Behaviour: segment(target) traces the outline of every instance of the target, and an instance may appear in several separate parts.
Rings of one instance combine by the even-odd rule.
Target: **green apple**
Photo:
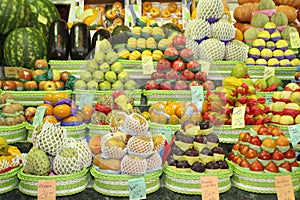
[[[87,70],[80,72],[80,79],[86,82],[90,82],[88,81],[92,80],[92,75],[90,71],[85,71]]]
[[[94,56],[94,60],[99,64],[102,64],[104,62],[105,58],[105,54],[103,52],[99,51],[97,52],[96,52]]]
[[[110,42],[106,39],[102,39],[104,40],[101,40],[99,47],[99,50],[102,52],[107,53],[111,51],[112,51],[112,46]]]
[[[127,81],[124,85],[125,89],[128,90],[132,90],[136,89],[136,82],[134,80],[131,80]]]
[[[88,82],[87,85],[87,89],[90,90],[98,90],[98,83],[94,80],[92,80]]]
[[[116,82],[112,84],[112,89],[119,91],[117,90],[123,90],[124,86],[122,82],[118,80],[117,82],[116,80]]]
[[[97,70],[99,69],[98,63],[94,60],[90,60],[86,65],[86,69],[92,73]]]
[[[112,71],[109,71],[105,73],[105,80],[106,80],[111,83],[115,83],[117,79],[117,77],[116,73]]]
[[[122,83],[126,83],[130,78],[129,73],[123,70],[122,72],[118,74],[118,81],[119,79]]]
[[[104,72],[105,73],[109,71],[110,71],[110,65],[106,62],[102,63],[99,67],[100,71]]]
[[[94,80],[98,83],[102,82],[103,80],[104,82],[104,73],[102,71],[98,70],[94,72],[92,76],[93,76],[93,80]]]
[[[123,70],[122,64],[121,63],[117,61],[118,62],[114,62],[111,66],[111,71],[113,71],[117,74],[121,73]]]
[[[99,85],[100,90],[110,90],[111,88],[111,84],[107,81],[103,81],[105,82],[101,82]]]
[[[74,84],[74,89],[77,90],[86,90],[87,87],[85,81],[81,80],[77,80]]]

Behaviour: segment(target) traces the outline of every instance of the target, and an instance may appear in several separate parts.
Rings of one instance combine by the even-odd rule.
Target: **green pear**
[[[99,47],[99,50],[102,52],[107,53],[111,51],[112,51],[112,46],[110,42],[106,39],[102,39],[104,40],[101,40]]]
[[[80,72],[80,79],[86,82],[90,82],[88,81],[92,80],[92,75],[90,71],[85,71],[87,70]]]
[[[113,71],[117,74],[121,73],[123,70],[122,64],[121,63],[117,61],[118,62],[114,62],[110,67],[112,72]]]
[[[112,64],[117,61],[118,57],[119,57],[117,53],[113,51],[108,53],[107,53],[105,57],[105,61],[110,64]]]
[[[122,83],[126,83],[130,78],[129,73],[123,70],[122,72],[118,74],[118,81],[119,79]]]
[[[119,91],[119,90],[123,90],[124,86],[122,82],[118,80],[117,82],[116,80],[116,82],[112,84],[112,89]]]
[[[98,90],[98,83],[94,80],[92,80],[88,82],[87,85],[87,89],[90,90]]]
[[[105,80],[106,80],[111,83],[115,83],[117,79],[117,77],[116,73],[112,71],[109,71],[105,73]]]
[[[102,63],[99,67],[100,70],[105,73],[109,71],[110,71],[110,66],[107,62],[103,62],[105,63]]]
[[[131,80],[127,81],[124,85],[125,89],[128,90],[132,90],[136,89],[136,82],[134,80]]]
[[[104,81],[104,75],[103,71],[98,70],[94,72],[93,75],[93,80],[94,80],[98,83],[99,83],[103,81]]]
[[[74,84],[74,89],[77,90],[86,90],[87,86],[85,82],[86,81],[81,80],[77,80]]]
[[[105,54],[103,52],[99,51],[97,52],[96,52],[94,56],[94,60],[99,64],[102,64],[104,62],[105,58]]]
[[[94,60],[90,60],[86,65],[86,69],[92,73],[97,70],[98,70],[99,67],[97,62]]]
[[[101,82],[99,85],[99,89],[102,90],[110,90],[111,88],[111,84],[107,81],[103,81],[105,82]]]

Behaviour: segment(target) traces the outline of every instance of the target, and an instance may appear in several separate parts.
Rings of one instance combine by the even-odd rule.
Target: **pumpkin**
[[[238,0],[238,4],[240,5],[248,3],[258,3],[261,1],[259,0]]]
[[[235,30],[235,35],[234,39],[237,40],[243,41],[243,35],[242,31],[237,28]]]
[[[258,14],[254,16],[251,19],[251,25],[255,27],[263,28],[268,21],[269,23],[269,17],[267,15],[263,14]]]
[[[279,5],[281,6],[277,6],[276,9],[277,12],[281,12],[285,13],[288,19],[289,24],[290,23],[294,22],[297,17],[297,10],[293,7],[286,5]],[[298,12],[299,14],[299,11]]]
[[[258,10],[258,3],[247,3],[239,6],[235,9],[233,14],[236,21],[239,22],[249,22],[251,21],[252,13]]]
[[[297,9],[298,8],[300,8],[300,1],[298,0],[274,0],[275,4],[278,5],[288,5],[293,7]]]
[[[284,15],[286,14],[282,12],[278,12],[273,15],[272,16],[270,21],[276,24],[277,28],[279,26],[283,26],[288,24],[288,19],[286,15]]]
[[[248,29],[252,27],[250,24],[244,23],[234,23],[235,28],[239,29],[243,34],[247,29]]]

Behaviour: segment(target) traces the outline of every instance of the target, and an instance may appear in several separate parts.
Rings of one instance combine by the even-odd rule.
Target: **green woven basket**
[[[27,122],[26,122],[12,126],[0,126],[0,132],[1,137],[2,137],[9,143],[13,143],[22,141],[26,141],[27,136],[27,132],[26,128]]]
[[[233,174],[232,181],[233,186],[246,191],[255,193],[270,194],[276,193],[275,178],[275,176],[278,176],[291,175],[292,179],[293,188],[295,192],[300,190],[300,171],[294,172],[276,173],[254,172],[250,170],[244,169],[237,165],[226,159],[228,163],[233,170]]]
[[[218,135],[220,143],[230,143],[232,144],[238,141],[238,137],[241,132],[249,132],[252,125],[247,125],[243,128],[237,129],[232,129],[232,126],[230,125],[223,125],[219,126],[214,126],[214,133]]]
[[[73,75],[78,78],[80,77],[79,74],[79,73],[85,69],[85,65],[90,61],[88,60],[63,60],[65,61],[59,60],[51,60],[50,59],[49,64],[53,70],[54,69],[55,69],[59,71],[59,72],[68,71]]]
[[[10,92],[13,96],[15,101],[25,106],[36,106],[44,102],[44,96],[49,93],[65,92],[66,93],[69,95],[71,95],[72,90],[63,90],[61,91],[10,91]]]
[[[164,166],[163,171],[163,177],[164,183],[166,188],[172,191],[183,194],[196,195],[202,194],[201,193],[201,189],[200,178],[204,176],[216,176],[218,177],[218,181],[219,193],[223,193],[227,191],[231,188],[231,183],[230,178],[232,175],[232,171],[230,168],[229,170],[216,172],[212,174],[206,173],[195,173],[179,172],[172,169],[172,167],[168,166]]]
[[[0,194],[3,194],[8,192],[14,189],[18,186],[19,180],[17,175],[19,172],[22,166],[23,165],[19,165],[19,166],[7,172],[0,174]]]
[[[20,191],[25,194],[33,196],[37,196],[38,182],[40,180],[55,180],[56,182],[56,196],[66,196],[78,193],[84,191],[87,187],[91,179],[90,173],[89,172],[89,168],[86,168],[79,172],[71,174],[65,175],[43,176],[37,176],[23,173],[23,168],[19,171],[18,176],[19,180],[20,178],[19,189]]]
[[[118,59],[118,60],[122,65],[123,69],[128,70],[140,70],[141,72],[143,71],[142,64],[142,60],[132,60],[122,59]],[[154,65],[154,69],[156,69],[157,63],[157,61],[154,61],[153,64]]]
[[[143,176],[134,176],[118,174],[117,175],[113,174],[102,173],[92,166],[90,171],[92,175],[94,178],[94,183],[93,188],[98,192],[105,195],[111,196],[124,197],[128,197],[129,195],[128,180],[132,179],[133,178],[138,178]],[[145,175],[144,176],[146,184],[146,193],[148,194],[152,193],[156,191],[160,188],[160,177],[162,173],[162,169]]]
[[[108,125],[97,125],[89,123],[87,126],[88,132],[88,136],[92,136],[91,137],[95,135],[99,135],[102,136],[106,134],[111,132],[110,130],[110,126]]]
[[[67,130],[67,136],[71,138],[81,139],[85,139],[87,135],[87,128],[86,130],[87,125],[84,123],[78,126],[64,126]],[[34,126],[30,124],[28,124],[27,123],[26,128],[28,131],[27,141],[30,142],[32,142],[32,135],[34,128]]]
[[[181,125],[180,124],[176,125],[164,124],[153,123],[149,121],[148,123],[149,125],[149,130],[151,133],[155,133],[159,131],[160,128],[167,128],[172,130],[173,131],[179,130],[181,127]]]

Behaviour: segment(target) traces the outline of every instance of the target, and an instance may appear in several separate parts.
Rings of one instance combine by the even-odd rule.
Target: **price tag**
[[[295,200],[295,197],[292,183],[292,179],[290,175],[285,175],[287,176],[276,176],[275,179],[275,183],[276,187],[277,195],[278,200]]]
[[[201,184],[202,200],[219,200],[218,182],[218,177],[216,176],[203,176],[205,177],[201,177]]]
[[[202,86],[191,86],[191,90],[192,100],[194,102],[202,102],[204,101],[204,97],[203,88]]]
[[[142,59],[142,63],[143,73],[144,75],[148,74],[152,74],[154,72],[154,68],[152,56],[143,56]]]
[[[33,125],[38,125],[42,124],[42,122],[46,108],[45,106],[39,106],[38,108],[37,106],[36,112],[34,118]]]
[[[201,64],[201,71],[205,72],[207,75],[208,76],[210,69],[210,62],[202,60],[198,60],[199,64]]]
[[[129,199],[132,200],[146,199],[146,186],[144,177],[140,177],[142,178],[137,178],[128,180],[129,190]]]
[[[47,25],[48,19],[42,15],[38,14],[38,22],[43,23],[41,24]]]
[[[246,106],[242,106],[240,107],[236,107],[233,109],[232,120],[232,127],[233,129],[238,128],[244,128],[245,126],[245,122],[244,118],[245,116],[245,112]]]
[[[160,127],[159,126],[158,133],[159,133],[165,136],[166,137],[168,142],[170,142],[172,137],[171,134],[172,136],[172,130],[170,128]]]
[[[297,32],[291,32],[290,35],[290,40],[292,49],[300,48],[300,42],[299,33]]]
[[[269,77],[274,76],[275,76],[275,68],[273,67],[265,67],[264,72],[264,78],[266,81]]]
[[[79,19],[82,21],[87,17],[95,15],[94,14],[92,9],[87,9],[80,15]]]
[[[92,105],[93,100],[94,96],[93,94],[89,93],[82,93],[80,97],[78,108],[80,111],[84,105]]]
[[[266,102],[264,102],[268,105],[270,105],[272,102],[273,104],[272,97],[274,95],[270,94],[266,94],[265,99],[266,97]]]
[[[298,124],[296,125],[288,126],[289,131],[290,135],[291,142],[293,147],[295,147],[298,143],[299,141],[300,143],[300,124]]]
[[[56,181],[54,180],[39,180],[38,183],[38,200],[56,200]]]

